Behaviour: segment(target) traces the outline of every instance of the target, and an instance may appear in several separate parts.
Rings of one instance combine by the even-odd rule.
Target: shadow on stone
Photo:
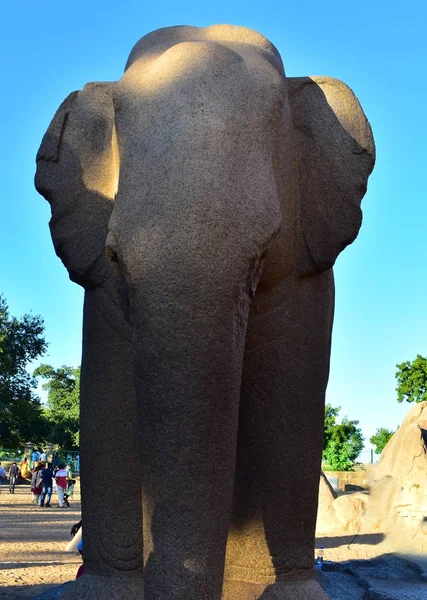
[[[53,587],[42,593],[34,597],[33,600],[55,600],[60,598],[65,589],[70,586],[71,582],[67,582],[67,583]]]

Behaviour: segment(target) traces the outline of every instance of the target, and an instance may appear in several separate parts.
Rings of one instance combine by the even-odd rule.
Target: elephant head
[[[303,317],[313,310],[312,324],[322,322],[322,334],[307,336],[320,372],[318,386],[305,394],[316,401],[316,444],[306,453],[320,463],[322,404],[327,378],[332,307],[329,271],[342,249],[356,238],[361,222],[360,204],[375,159],[371,129],[353,92],[340,81],[322,77],[286,78],[278,51],[262,35],[244,28],[221,25],[205,28],[177,27],[158,30],[141,39],[132,50],[123,77],[115,83],[94,83],[70,95],[58,110],[42,142],[37,158],[36,188],[52,205],[50,225],[55,248],[74,281],[87,289],[84,359],[89,366],[82,371],[82,403],[95,407],[97,400],[113,414],[121,386],[117,382],[129,361],[133,366],[134,408],[138,417],[133,444],[140,449],[144,516],[145,598],[171,598],[192,597],[209,600],[220,596],[235,471],[240,400],[251,307],[259,296],[275,295],[270,305],[287,302],[292,288],[297,311],[303,306],[297,296],[315,292]],[[119,295],[131,326],[121,323],[126,350],[114,332]],[[94,532],[84,552],[91,562],[96,542]],[[310,565],[308,532],[303,569]],[[104,386],[102,398],[98,398],[94,379]],[[317,494],[312,494],[311,514],[314,519]],[[110,326],[103,327],[98,313],[102,312]],[[98,303],[98,290],[107,291]],[[95,451],[87,444],[86,457]],[[122,367],[114,373],[114,360]],[[101,427],[113,427],[107,419]],[[282,311],[283,324],[289,313]]]
[[[292,144],[298,155],[293,167],[298,193],[297,222],[292,223],[299,234],[299,244],[295,250],[295,269],[301,274],[321,272],[332,267],[339,253],[356,238],[361,222],[360,203],[366,191],[367,179],[374,165],[375,148],[369,124],[353,92],[342,81],[325,77],[286,78],[280,56],[274,46],[257,32],[240,27],[220,26],[201,28],[181,26],[157,30],[142,38],[130,53],[125,74],[132,69],[139,73],[157,61],[167,52],[179,45],[193,42],[219,44],[236,53],[259,54],[274,67],[283,80],[283,102],[288,104],[290,112],[283,111],[292,121],[293,139],[283,138],[277,151],[288,154]],[[96,286],[111,276],[105,260],[105,249],[108,227],[118,187],[120,172],[120,150],[117,142],[116,119],[121,100],[114,89],[121,86],[117,84],[88,84],[81,92],[73,92],[59,108],[45,135],[37,156],[36,188],[51,202],[52,212],[51,228],[56,251],[68,269],[72,280],[86,287]],[[130,93],[132,93],[132,77],[128,77]],[[284,115],[278,114],[276,126]],[[289,198],[283,198],[282,203],[289,203]]]

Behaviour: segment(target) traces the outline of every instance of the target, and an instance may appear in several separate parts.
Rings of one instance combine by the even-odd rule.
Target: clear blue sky
[[[426,87],[427,45],[425,28],[427,9],[423,1],[389,2],[323,0],[282,2],[276,1],[157,2],[92,0],[67,2],[23,0],[2,5],[1,70],[2,157],[0,191],[2,205],[0,290],[7,298],[12,314],[20,315],[29,311],[43,315],[50,347],[46,360],[55,366],[80,364],[82,291],[69,281],[65,270],[54,253],[47,225],[50,214],[48,205],[33,187],[36,151],[46,127],[63,98],[89,81],[119,79],[130,49],[141,36],[158,27],[181,24],[203,26],[216,23],[232,23],[257,29],[271,40],[281,52],[288,76],[325,75],[340,78],[354,89],[373,127],[377,148],[377,163],[363,204],[364,222],[358,240],[339,257],[336,268],[336,313],[328,401],[343,408],[342,414],[360,420],[366,439],[380,426],[395,428],[411,406],[398,404],[395,399],[395,363],[427,353],[427,203],[425,178],[427,152]]]

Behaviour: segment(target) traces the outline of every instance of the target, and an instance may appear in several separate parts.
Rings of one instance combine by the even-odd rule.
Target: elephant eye
[[[106,249],[106,255],[107,259],[111,262],[116,263],[118,262],[118,256],[117,254],[112,248],[107,246]]]

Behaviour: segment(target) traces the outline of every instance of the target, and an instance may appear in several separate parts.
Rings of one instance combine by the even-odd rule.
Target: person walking
[[[56,471],[55,479],[57,484],[57,488],[58,502],[60,508],[64,507],[64,494],[67,487],[67,471],[65,468],[65,464],[61,463],[57,472]]]
[[[31,481],[31,491],[33,494],[33,502],[35,505],[39,505],[41,496],[43,489],[42,471],[43,469],[42,465],[39,465],[34,469]]]
[[[42,484],[42,493],[40,499],[40,506],[43,507],[45,506],[45,500],[47,495],[46,507],[51,507],[50,500],[51,500],[52,490],[53,471],[48,464],[41,472]]]
[[[1,465],[1,461],[0,464],[0,494],[1,492],[1,479],[7,477],[7,474],[5,470]]]
[[[14,495],[15,488],[19,475],[20,470],[16,462],[13,462],[8,471],[9,487],[9,492]]]
[[[76,481],[73,477],[72,466],[72,464],[68,464],[66,467],[67,473],[67,488],[66,493],[64,497],[64,501],[65,501],[65,497],[67,498],[67,502],[65,502],[68,506],[68,499],[73,497],[74,487]]]

